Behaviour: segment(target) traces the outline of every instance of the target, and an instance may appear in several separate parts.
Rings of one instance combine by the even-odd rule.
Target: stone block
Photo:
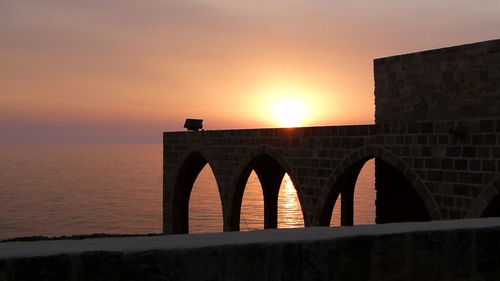
[[[419,169],[424,167],[424,158],[413,158],[413,166],[415,169]]]
[[[429,170],[427,173],[427,177],[425,178],[429,181],[433,181],[440,182],[443,180],[443,171],[439,170],[435,171],[433,170]]]
[[[500,119],[498,120],[496,120],[495,123],[495,132],[500,132]]]
[[[421,145],[425,145],[428,144],[428,139],[426,135],[418,135],[417,138],[417,144]]]
[[[480,171],[482,167],[481,162],[480,160],[470,160],[469,163],[469,169],[472,171]]]
[[[411,147],[410,148],[410,156],[415,157],[421,157],[421,147],[419,146],[413,146]]]
[[[493,132],[495,127],[495,123],[494,120],[481,120],[479,126],[480,124],[480,130],[482,133],[489,132]]]
[[[455,203],[454,205],[454,198],[449,196],[443,196],[442,198],[443,206],[448,207],[454,207]]]
[[[473,135],[472,138],[472,144],[475,145],[483,145],[484,143],[484,136],[482,135]]]
[[[422,133],[431,134],[429,133],[434,133],[434,123],[430,122],[422,122],[424,123],[420,123],[420,132]]]
[[[459,181],[463,183],[474,184],[482,184],[483,180],[483,175],[479,173],[472,173],[463,172],[459,173]]]
[[[432,147],[430,146],[422,146],[421,150],[423,158],[424,157],[431,157],[432,155]]]
[[[463,157],[472,158],[476,157],[476,148],[472,146],[466,146],[462,148],[462,155]]]
[[[464,159],[458,159],[454,161],[454,166],[456,170],[461,170],[459,171],[467,170],[468,168],[468,161]]]
[[[448,157],[460,157],[462,152],[460,146],[449,146],[448,148],[447,146],[446,155]]]
[[[471,196],[472,194],[472,190],[473,190],[470,185],[458,184],[454,184],[453,187],[453,195],[464,196]]]
[[[449,142],[449,136],[447,135],[439,135],[438,143],[441,144],[448,144]]]
[[[429,137],[428,135],[429,144],[431,145],[435,145],[439,143],[438,138],[438,136],[436,135],[430,135]]]
[[[497,136],[493,134],[489,134],[484,136],[484,144],[487,145],[493,145],[497,144]]]
[[[445,171],[444,174],[444,181],[448,182],[453,183],[458,181],[458,173],[453,171]]]
[[[440,161],[438,159],[432,158],[426,158],[425,161],[425,168],[430,169],[434,169],[439,168]]]
[[[491,147],[491,154],[493,158],[498,159],[500,158],[500,147]]]
[[[488,147],[477,147],[478,155],[479,158],[487,159],[491,158],[490,148]]]

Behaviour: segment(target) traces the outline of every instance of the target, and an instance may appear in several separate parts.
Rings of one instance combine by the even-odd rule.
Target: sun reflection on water
[[[190,208],[190,230],[192,233],[199,232],[205,232],[222,231],[222,213],[218,191],[216,187],[216,182],[212,172],[207,166],[200,174],[200,178],[196,181],[195,186],[191,197]],[[263,229],[264,225],[264,207],[262,189],[258,178],[253,170],[249,177],[244,191],[241,210],[240,225],[240,230],[245,231]],[[375,200],[374,183],[374,160],[369,160],[359,175],[356,185],[355,200],[355,213],[354,224],[373,224],[375,220],[375,208],[374,204]],[[288,174],[285,174],[281,184],[278,200],[278,228],[291,228],[304,227],[303,216],[299,199],[293,183]],[[341,199],[340,195],[334,208],[330,226],[340,226],[340,211]]]
[[[290,228],[303,227],[304,225],[303,217],[299,201],[296,190],[288,174],[285,174],[280,189],[278,200],[278,228]]]

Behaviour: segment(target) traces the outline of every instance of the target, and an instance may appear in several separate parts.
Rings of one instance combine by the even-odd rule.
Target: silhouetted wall
[[[193,235],[177,235],[149,237],[111,238],[98,239],[0,243],[0,281],[84,281],[181,280],[185,281],[218,280],[236,281],[241,280],[321,280],[344,281],[367,280],[377,281],[404,280],[500,280],[500,244],[498,240],[500,233],[500,219],[490,219],[476,219],[435,222],[391,224],[336,228],[315,228]]]
[[[467,119],[481,117],[500,117],[500,39],[482,42],[396,56],[374,59],[376,123],[391,122],[406,122]]]

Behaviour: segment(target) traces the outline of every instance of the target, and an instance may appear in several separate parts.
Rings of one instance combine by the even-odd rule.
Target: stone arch
[[[179,168],[174,172],[175,180],[172,199],[170,200],[171,204],[173,221],[171,233],[179,234],[184,233],[189,233],[189,203],[192,190],[194,183],[202,169],[208,164],[214,174],[216,181],[220,199],[223,203],[222,199],[218,174],[211,160],[207,155],[202,148],[196,147],[185,153],[180,162]],[[222,210],[224,211],[224,204],[222,204]]]
[[[230,215],[228,219],[227,231],[239,231],[241,210],[243,195],[248,178],[253,169],[256,173],[263,189],[264,199],[264,228],[277,228],[277,206],[279,189],[283,178],[286,172],[288,174],[294,186],[298,196],[305,224],[306,224],[300,186],[297,179],[290,166],[282,154],[275,149],[267,145],[263,145],[256,148],[248,153],[243,159],[235,170],[235,176],[232,182],[233,190],[230,202]]]
[[[492,208],[496,207],[500,209],[500,206],[496,206],[500,204],[500,175],[491,180],[490,182],[473,202],[471,208],[465,217],[470,218],[475,218],[487,216],[492,216],[491,213],[493,212]]]
[[[321,196],[320,208],[316,216],[319,225],[325,226],[329,225],[334,205],[339,195],[343,191],[339,188],[345,184],[355,184],[358,174],[365,163],[371,158],[379,159],[394,169],[406,179],[411,184],[423,203],[431,219],[435,220],[442,218],[440,211],[431,194],[423,182],[415,172],[408,165],[392,152],[380,146],[374,145],[366,145],[356,150],[343,159],[331,174],[328,180],[328,188],[325,188]]]

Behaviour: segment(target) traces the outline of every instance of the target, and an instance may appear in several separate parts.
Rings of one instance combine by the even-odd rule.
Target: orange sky
[[[472,1],[456,0],[434,1],[339,1],[335,0],[285,1],[276,0],[260,1],[217,0],[171,1],[88,0],[62,1],[17,0],[0,2],[0,143],[53,142],[161,142],[161,131],[181,130],[185,117],[204,118],[205,129],[279,127],[273,112],[276,100],[296,99],[305,105],[304,126],[342,124],[373,123],[374,108],[372,66],[373,58],[492,39],[500,38],[500,1],[492,0]]]

